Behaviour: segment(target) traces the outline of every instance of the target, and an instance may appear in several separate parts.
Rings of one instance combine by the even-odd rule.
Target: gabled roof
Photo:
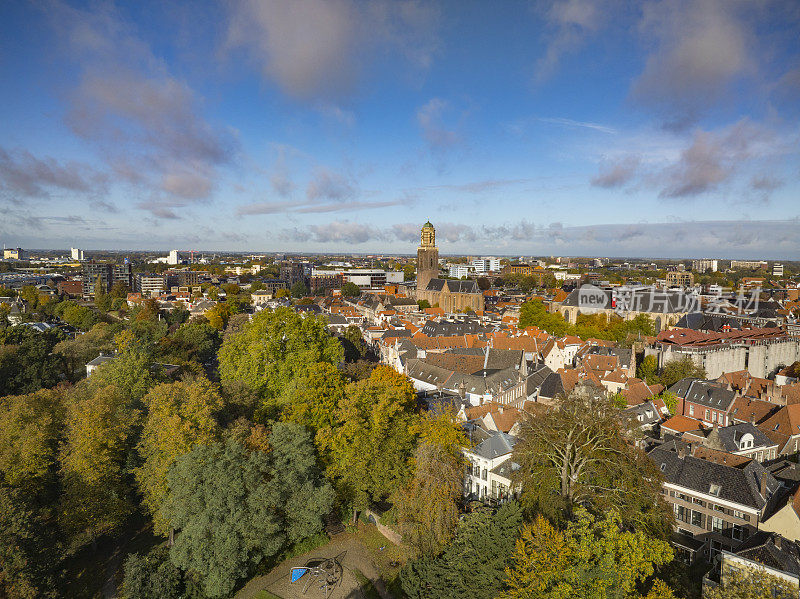
[[[482,442],[472,449],[473,453],[485,459],[490,460],[509,454],[513,451],[513,447],[518,442],[517,438],[502,432],[495,432]]]
[[[756,532],[741,545],[734,554],[759,563],[765,566],[788,573],[800,578],[800,544],[785,538],[777,533],[762,531]]]
[[[670,392],[682,398],[686,401],[707,407],[723,411],[727,411],[736,397],[736,393],[724,387],[722,384],[715,381],[709,381],[694,379],[683,379],[670,388]],[[683,384],[688,380],[688,387]]]
[[[648,455],[662,472],[667,482],[696,492],[715,496],[741,505],[760,510],[765,507],[768,501],[780,488],[780,483],[758,462],[751,460],[745,466],[737,467],[720,464],[689,455],[679,455],[677,443],[672,441],[656,447],[650,451]],[[766,498],[759,493],[762,477],[766,479]]]
[[[766,401],[741,397],[737,397],[734,401],[731,407],[729,414],[732,419],[749,422],[753,422],[757,424],[761,422],[774,412],[778,410],[780,406]]]
[[[800,404],[792,404],[794,405],[782,406],[768,417],[758,424],[758,428],[768,436],[772,440],[782,446],[792,437],[800,434]]]
[[[681,415],[676,415],[665,421],[661,426],[662,430],[665,429],[679,433],[683,433],[698,430],[702,425],[698,420]]]

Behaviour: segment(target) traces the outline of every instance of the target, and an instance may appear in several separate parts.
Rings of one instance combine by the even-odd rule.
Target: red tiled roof
[[[665,428],[677,432],[686,432],[701,429],[702,425],[700,421],[695,419],[680,415],[675,415],[666,421],[661,425],[662,429]]]

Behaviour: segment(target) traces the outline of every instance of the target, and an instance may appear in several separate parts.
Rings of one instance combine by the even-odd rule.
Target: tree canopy
[[[238,332],[225,339],[219,352],[220,374],[223,381],[241,380],[266,398],[277,398],[288,383],[296,377],[306,372],[311,365],[321,362],[337,365],[344,359],[341,343],[327,333],[324,318],[310,315],[304,318],[288,308],[279,308],[275,311],[265,310],[259,313]]]
[[[619,410],[603,390],[582,383],[568,394],[560,398],[552,409],[524,420],[519,434],[520,440],[514,447],[514,460],[521,466],[514,474],[515,483],[521,485],[521,501],[530,514],[540,513],[557,522],[569,520],[578,506],[600,511],[617,508],[626,524],[639,526],[657,536],[666,535],[670,520],[666,505],[660,498],[661,475],[644,453],[629,442],[637,434],[631,423],[620,417]]]
[[[612,510],[605,519],[599,520],[584,510],[578,510],[576,519],[568,523],[566,530],[559,531],[540,515],[530,524],[524,526],[520,538],[516,543],[512,565],[508,568],[504,591],[499,595],[499,599],[570,599],[574,597],[585,599],[625,599],[633,596],[637,585],[652,575],[656,566],[670,562],[673,557],[671,546],[664,540],[650,538],[640,531],[633,532],[622,528],[618,514]]]
[[[482,507],[464,516],[457,526],[454,537],[441,554],[423,556],[406,564],[400,572],[401,586],[408,599],[494,599],[501,589],[505,575],[505,568],[509,564],[522,520],[522,512],[515,502],[503,504],[493,515],[489,508]]]
[[[295,424],[279,423],[274,425],[269,437],[271,452],[251,451],[235,440],[198,447],[177,460],[168,473],[169,494],[162,508],[162,516],[180,531],[171,550],[171,559],[181,568],[198,572],[204,580],[204,592],[211,597],[227,595],[239,579],[249,574],[251,568],[263,560],[277,554],[285,544],[297,542],[322,530],[322,516],[328,513],[333,503],[333,491],[317,470],[309,435]]]
[[[167,523],[161,518],[159,510],[168,493],[167,474],[170,467],[178,457],[189,452],[196,446],[211,443],[219,437],[219,428],[214,417],[215,413],[222,408],[223,400],[217,389],[208,380],[200,378],[192,380],[161,384],[150,390],[143,400],[147,410],[147,415],[137,448],[143,464],[134,471],[136,479],[143,496],[143,502],[152,515],[155,531],[164,534],[170,531]]]

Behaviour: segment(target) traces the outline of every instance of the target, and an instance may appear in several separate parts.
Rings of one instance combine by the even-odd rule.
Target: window
[[[710,416],[710,410],[706,409],[705,412],[705,419],[708,420]]]
[[[718,412],[714,411],[711,416],[711,421],[712,423],[716,423],[717,421],[717,413]]]
[[[714,496],[719,496],[721,490],[721,486],[720,485],[715,483],[711,483],[709,489],[709,494],[713,495]]]
[[[732,515],[737,518],[744,519],[745,519],[745,514],[742,512],[741,511],[733,510]]]
[[[692,511],[691,520],[691,524],[694,526],[698,527],[702,527],[702,513],[697,511]]]
[[[737,525],[732,526],[732,535],[735,540],[742,541],[744,538],[744,527]]]
[[[689,410],[689,414],[690,416],[694,416],[694,406],[692,405],[690,405]]]
[[[487,470],[488,469],[484,468],[481,476],[482,480],[487,480]]]
[[[723,528],[723,521],[722,519],[715,516],[713,517],[712,518],[712,531],[715,532],[722,532]]]
[[[664,463],[663,462],[660,466],[660,471],[663,472],[664,472],[666,468],[666,464]]]
[[[702,507],[705,507],[705,502],[702,500],[698,498],[692,498],[692,502]]]

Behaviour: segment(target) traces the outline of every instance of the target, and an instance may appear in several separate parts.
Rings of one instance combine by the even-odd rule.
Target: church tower
[[[417,252],[417,291],[424,291],[427,287],[430,280],[438,278],[439,270],[439,256],[438,249],[435,242],[435,229],[429,220],[421,229],[421,242]]]

